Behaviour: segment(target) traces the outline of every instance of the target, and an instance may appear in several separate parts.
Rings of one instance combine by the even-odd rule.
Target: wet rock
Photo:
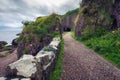
[[[17,48],[18,44],[17,38],[15,39],[13,39],[12,44],[15,48],[16,46]]]

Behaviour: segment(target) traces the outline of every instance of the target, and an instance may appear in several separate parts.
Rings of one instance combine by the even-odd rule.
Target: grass
[[[97,35],[93,36],[95,35],[91,36],[88,36],[76,37],[75,38],[74,33],[72,33],[72,37],[78,41],[82,42],[89,48],[93,50],[102,56],[106,59],[111,62],[115,65],[120,68],[120,30],[114,30],[116,31],[111,31],[107,32],[104,34],[100,36],[95,36]]]
[[[50,80],[60,80],[61,75],[62,71],[62,62],[64,50],[64,40],[62,40],[60,44],[61,50],[60,48],[60,52],[56,65],[55,69],[52,73],[51,71]]]

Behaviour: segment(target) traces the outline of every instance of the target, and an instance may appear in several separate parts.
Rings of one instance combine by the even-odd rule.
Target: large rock
[[[12,40],[12,45],[15,47],[19,46],[18,45],[18,43],[17,38]]]
[[[33,74],[37,71],[35,65],[36,64],[32,62],[35,62],[35,60],[33,56],[31,55],[23,55],[23,57],[17,61],[9,65],[10,69],[13,71],[14,70],[15,71],[16,69],[17,73],[16,71],[16,75],[20,76],[18,75],[26,77],[31,77],[32,75]],[[10,72],[11,72],[11,71],[10,70]]]
[[[33,80],[47,80],[49,77],[50,73],[55,65],[55,62],[57,58],[58,54],[58,48],[60,41],[60,39],[58,39],[54,38],[52,42],[48,45],[50,46],[45,47],[41,50],[38,52],[36,56],[28,55],[24,55],[17,61],[13,63],[8,66],[8,74],[9,78],[11,76],[15,78],[20,78],[18,77],[27,78],[31,78]]]
[[[0,77],[0,80],[6,80],[6,78],[4,77]]]
[[[39,73],[39,76],[42,76],[39,78],[42,78],[43,74],[42,75],[42,71],[46,70],[51,64],[55,58],[55,55],[53,51],[43,51],[45,52],[40,52],[34,57],[31,55],[22,55],[24,56],[17,61],[9,65],[9,71],[8,69],[9,73],[8,75],[10,75],[12,73],[13,74],[14,72],[14,75],[19,76],[27,77],[34,78],[38,75],[37,73]]]
[[[4,41],[0,41],[0,48],[1,48],[7,44],[8,43]]]

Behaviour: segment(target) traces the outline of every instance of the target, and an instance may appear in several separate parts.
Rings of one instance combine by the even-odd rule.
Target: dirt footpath
[[[63,60],[63,72],[61,78],[61,80],[120,80],[120,70],[104,59],[96,53],[93,51],[87,48],[81,43],[76,41],[72,38],[70,33],[66,33],[68,34],[64,35],[65,44],[65,48]]]
[[[17,51],[17,48],[14,52],[6,57],[0,58],[0,76],[3,76],[7,73],[6,70],[5,70],[8,65],[13,62],[17,60],[17,53],[16,55]]]

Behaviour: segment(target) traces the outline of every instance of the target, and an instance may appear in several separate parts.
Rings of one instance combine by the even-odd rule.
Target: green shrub
[[[99,37],[107,32],[105,30],[102,26],[95,26],[97,27],[93,26],[88,26],[86,27],[85,27],[84,31],[82,33],[83,36],[82,36],[81,40],[87,40],[91,38],[92,37]]]
[[[106,32],[100,36],[98,36],[94,35],[90,37],[91,36],[83,36],[80,38],[76,38],[76,40],[81,41],[87,46],[97,52],[105,58],[116,65],[116,66],[120,67],[120,30],[114,30],[116,31],[112,31]],[[87,37],[86,38],[86,39],[83,38]]]
[[[67,12],[64,16],[69,16],[76,13],[79,13],[79,8],[78,8],[74,10],[72,10]]]
[[[25,23],[22,33],[18,39],[18,41],[22,42],[26,42],[34,40],[32,37],[33,37],[33,35],[39,38],[39,39],[45,36],[46,35],[50,35],[48,36],[53,37],[53,33],[55,37],[55,35],[59,35],[55,33],[54,33],[56,25],[57,22],[55,21],[57,21],[56,18],[58,15],[54,13],[48,16],[38,17],[36,20],[36,21],[29,23],[27,20]],[[52,32],[51,30],[52,28]]]
[[[29,54],[29,50],[25,49],[23,52],[23,54]]]

